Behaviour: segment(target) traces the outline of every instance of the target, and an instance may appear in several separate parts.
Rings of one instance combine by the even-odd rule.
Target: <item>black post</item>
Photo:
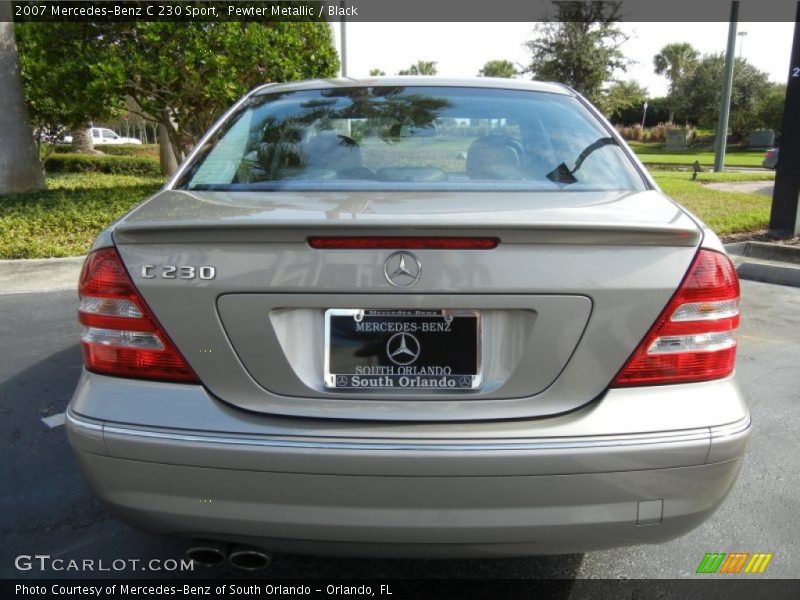
[[[800,211],[798,206],[800,202],[800,160],[800,3],[798,1],[791,58],[782,125],[781,140],[769,226],[771,232],[775,235],[800,235]]]

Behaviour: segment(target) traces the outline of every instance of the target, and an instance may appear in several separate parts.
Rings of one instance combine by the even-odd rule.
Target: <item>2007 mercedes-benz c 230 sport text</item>
[[[738,476],[750,427],[750,415],[733,378],[739,298],[738,277],[716,234],[661,191],[607,121],[579,95],[558,84],[489,79],[461,80],[415,77],[266,84],[239,101],[200,142],[166,187],[101,233],[86,261],[79,284],[84,372],[68,410],[68,433],[82,470],[96,494],[124,520],[148,531],[277,551],[370,556],[493,556],[572,552],[669,540],[698,526],[718,508]]]

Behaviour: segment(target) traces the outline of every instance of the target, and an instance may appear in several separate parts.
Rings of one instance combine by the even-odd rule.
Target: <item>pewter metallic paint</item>
[[[608,390],[613,378],[674,293],[700,245],[722,252],[720,240],[692,215],[663,195],[627,147],[649,190],[637,193],[465,192],[188,192],[172,189],[181,172],[163,190],[101,234],[95,248],[115,244],[142,295],[200,377],[203,386],[120,379],[84,372],[68,411],[67,430],[82,469],[97,495],[126,521],[153,532],[256,544],[277,551],[379,556],[496,556],[567,552],[669,540],[696,527],[720,505],[738,475],[750,427],[749,414],[733,378],[701,383]],[[331,392],[322,386],[323,316],[327,308],[410,308],[478,309],[484,312],[484,386],[475,392]],[[304,242],[309,235],[492,235],[502,240],[494,251],[413,251],[423,265],[420,281],[402,290],[387,283],[382,267],[393,250],[313,250]],[[446,80],[427,78],[380,79],[386,84],[471,85],[571,94],[564,86],[495,80]],[[213,265],[218,276],[212,281],[141,279],[143,264]],[[269,85],[269,91],[377,84],[376,79]],[[637,525],[638,502],[664,500],[661,522]]]

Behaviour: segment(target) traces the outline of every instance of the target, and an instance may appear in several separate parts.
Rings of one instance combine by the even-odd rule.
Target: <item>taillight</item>
[[[198,382],[197,376],[163,330],[145,302],[137,292],[115,248],[106,248],[91,253],[84,263],[79,282],[79,321],[83,325],[81,339],[85,366],[89,371],[116,376],[188,382]]]
[[[715,251],[700,249],[679,289],[613,382],[611,387],[667,384],[710,380],[724,377],[733,372],[737,342],[734,333],[739,323],[739,282],[734,266],[726,256]]]

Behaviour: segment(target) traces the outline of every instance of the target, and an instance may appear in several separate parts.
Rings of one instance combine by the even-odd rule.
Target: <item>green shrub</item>
[[[45,169],[48,174],[59,173],[98,173],[124,175],[150,176],[157,177],[161,175],[159,161],[151,157],[132,156],[93,155],[71,154],[53,154],[46,162]]]
[[[158,157],[158,145],[154,144],[144,144],[140,145],[130,144],[112,144],[107,145],[97,145],[94,149],[107,155],[124,156],[145,156]],[[72,148],[70,144],[61,143],[53,145],[52,152],[60,154],[72,154]]]
[[[0,259],[35,258],[74,256],[86,253],[98,233],[109,224],[155,192],[164,184],[163,178],[91,173],[70,173],[47,177],[47,190],[13,195],[0,196]]]
[[[103,145],[95,146],[95,150],[99,150],[105,154],[119,156],[145,156],[158,157],[158,145],[154,144],[144,144],[140,145],[132,144],[121,144],[117,145]]]

